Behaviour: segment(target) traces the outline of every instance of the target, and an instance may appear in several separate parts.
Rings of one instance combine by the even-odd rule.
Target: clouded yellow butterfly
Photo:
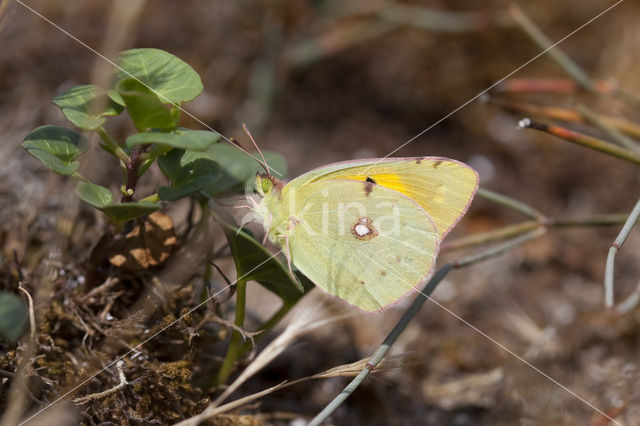
[[[465,213],[478,187],[478,176],[475,170],[458,161],[436,157],[417,157],[356,160],[330,164],[308,172],[286,184],[270,176],[259,175],[256,182],[258,192],[264,197],[254,210],[264,225],[270,241],[282,248],[291,263],[319,287],[357,307],[367,311],[378,311],[398,301],[432,274],[441,241]]]

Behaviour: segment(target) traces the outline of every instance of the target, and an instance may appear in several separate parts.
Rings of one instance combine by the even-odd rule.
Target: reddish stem
[[[631,162],[640,165],[640,155],[619,146],[583,133],[574,131],[558,126],[535,121],[528,119],[524,119],[520,121],[520,127],[534,129],[551,134],[561,139],[611,155]]]
[[[139,177],[139,170],[143,160],[141,156],[149,148],[145,145],[135,145],[132,150],[129,161],[126,165],[127,175],[127,180],[125,189],[128,194],[131,189],[131,195],[123,194],[120,201],[123,203],[127,202],[131,202],[134,200],[135,190]]]

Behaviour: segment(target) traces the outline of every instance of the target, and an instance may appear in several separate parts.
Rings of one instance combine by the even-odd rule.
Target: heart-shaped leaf
[[[121,53],[118,62],[119,68],[116,73],[116,81],[128,78],[133,78],[139,81],[158,96],[161,102],[175,104],[194,99],[202,92],[203,86],[199,74],[185,62],[173,55],[162,50],[149,48],[127,50]],[[117,102],[124,106],[124,102],[116,93],[110,92],[110,96]]]
[[[71,175],[77,170],[79,163],[74,159],[89,148],[89,143],[83,136],[76,132],[62,127],[48,125],[39,127],[34,130],[27,135],[22,143],[22,147],[53,171],[62,175]]]
[[[21,298],[14,294],[6,292],[0,292],[0,337],[8,341],[13,341],[17,340],[21,333],[26,322],[27,314],[27,310],[26,305]]]
[[[251,185],[255,178],[256,172],[263,170],[258,162],[237,148],[225,143],[217,143],[211,145],[203,151],[185,150],[173,150],[158,158],[158,163],[162,171],[168,176],[172,183],[171,188],[161,187],[158,192],[160,199],[168,201],[172,201],[189,195],[199,191],[204,195],[210,198],[235,194],[243,193],[246,186]],[[282,172],[286,172],[286,162],[282,156],[273,152],[265,151],[264,155],[272,168]]]
[[[176,127],[178,122],[177,110],[170,110],[153,91],[137,80],[132,78],[122,79],[117,85],[116,89],[127,108],[127,110],[138,130],[154,129],[172,129]]]
[[[145,216],[161,208],[160,204],[146,201],[123,203],[115,203],[113,195],[109,189],[89,182],[80,182],[76,187],[75,193],[80,199],[102,211],[115,221],[121,223],[140,217]]]
[[[59,107],[66,118],[79,128],[86,130],[94,130],[103,125],[106,120],[104,116],[112,116],[117,115],[123,110],[123,106],[116,103],[109,98],[104,90],[94,85],[79,85],[71,88],[54,98],[53,103]]]
[[[201,152],[188,150],[174,149],[158,158],[158,165],[165,174],[171,181],[171,187],[160,187],[158,193],[159,199],[167,201],[173,201],[200,191],[207,185],[212,182],[221,175],[221,168],[219,164],[211,159]]]
[[[83,201],[95,207],[100,209],[115,202],[112,192],[108,188],[88,182],[79,182],[76,187],[75,190],[76,195]]]
[[[153,212],[161,209],[161,204],[145,201],[138,201],[140,202],[120,203],[115,203],[106,206],[100,209],[110,217],[117,222],[123,223],[133,219],[151,214]]]
[[[221,139],[219,135],[211,131],[199,130],[177,129],[169,132],[143,132],[132,135],[126,139],[126,146],[131,147],[138,144],[159,144],[169,146],[175,148],[181,148],[195,151],[204,150]]]

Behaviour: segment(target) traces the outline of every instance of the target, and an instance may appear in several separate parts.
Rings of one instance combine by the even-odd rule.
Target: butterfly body
[[[475,170],[457,161],[436,157],[369,159],[336,163],[312,170],[285,184],[270,177],[259,177],[257,181],[258,191],[264,196],[256,209],[257,215],[262,219],[270,241],[281,247],[291,262],[314,283],[330,293],[366,311],[379,311],[399,300],[432,274],[440,242],[465,212],[477,188],[478,179]]]

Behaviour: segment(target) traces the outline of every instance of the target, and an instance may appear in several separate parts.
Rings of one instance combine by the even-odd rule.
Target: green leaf
[[[118,223],[123,223],[133,219],[147,215],[161,209],[161,204],[145,201],[138,201],[140,202],[122,203],[115,203],[101,208],[102,211]]]
[[[200,191],[206,196],[210,198],[242,193],[246,187],[253,184],[256,173],[263,170],[257,161],[237,148],[225,143],[216,143],[201,151],[174,149],[158,158],[158,163],[161,169],[172,182],[172,187],[160,187],[158,194],[161,200],[172,201]],[[286,162],[282,156],[274,152],[265,151],[264,154],[272,169],[278,170],[281,174],[286,174]]]
[[[83,201],[95,207],[100,209],[113,203],[114,199],[112,192],[108,188],[88,182],[79,182],[75,190],[76,195]]]
[[[117,92],[121,97],[137,129],[142,130],[153,128],[160,129],[172,129],[177,126],[178,120],[176,113],[172,112],[160,99],[157,95],[138,81],[132,78],[128,78],[120,81],[116,87]]]
[[[232,219],[227,213],[220,210],[215,210],[213,217],[220,225],[229,243],[237,272],[237,276],[248,281],[256,281],[279,297],[285,305],[294,305],[313,285],[308,281],[303,281],[304,287],[289,274],[287,267],[275,258],[264,246],[243,230],[239,231],[237,227],[231,224]]]
[[[121,223],[140,217],[145,216],[161,208],[160,204],[146,201],[123,203],[115,203],[113,195],[108,188],[88,182],[80,182],[76,187],[75,191],[77,196],[85,202],[99,209],[116,222]]]
[[[211,145],[203,151],[185,150],[173,150],[157,158],[161,169],[172,182],[171,188],[161,187],[158,192],[160,199],[167,201],[172,201],[200,191],[208,198],[243,193],[246,186],[252,185],[257,171],[262,171],[262,167],[252,158],[237,148],[225,143],[217,143]],[[282,172],[286,172],[286,164],[283,157],[276,153],[267,151],[264,154],[272,168]]]
[[[221,175],[222,171],[218,163],[209,158],[201,152],[188,150],[174,149],[169,152],[159,157],[158,158],[158,165],[165,174],[171,181],[171,187],[160,187],[158,193],[159,199],[167,201],[173,201],[188,196],[201,190],[207,185]]]
[[[62,127],[48,125],[39,127],[34,130],[27,135],[22,143],[22,147],[56,173],[63,175],[72,175],[76,170],[80,164],[74,159],[89,148],[89,143],[83,136],[76,132]]]
[[[159,97],[162,102],[174,104],[194,99],[202,92],[203,87],[199,74],[185,62],[173,55],[162,50],[149,48],[129,50],[122,52],[118,61],[119,69],[116,73],[116,81],[127,78],[134,78],[140,81]],[[115,101],[124,105],[112,91]]]
[[[123,110],[122,106],[116,103],[109,98],[104,90],[94,85],[81,85],[73,87],[54,98],[53,103],[59,107],[66,118],[79,128],[86,130],[94,130],[100,127],[106,121],[105,116],[112,116],[117,115]]]
[[[211,198],[226,195],[243,193],[245,188],[253,184],[256,173],[264,171],[259,163],[253,158],[229,144],[224,143],[220,143],[211,146],[206,152],[210,159],[214,159],[222,168],[222,174],[216,179],[206,186],[202,192],[206,196]],[[287,171],[286,162],[282,156],[276,152],[264,151],[263,153],[270,167],[278,172],[284,177]],[[251,154],[257,158],[261,158],[258,153]]]
[[[221,138],[218,134],[209,131],[201,130],[176,129],[170,132],[145,132],[134,134],[126,139],[127,146],[131,147],[138,144],[149,144],[154,143],[169,146],[175,148],[181,148],[198,151],[206,149],[214,143],[218,142]]]
[[[0,337],[8,341],[16,341],[21,334],[27,319],[27,308],[22,299],[14,294],[6,292],[0,292]]]

